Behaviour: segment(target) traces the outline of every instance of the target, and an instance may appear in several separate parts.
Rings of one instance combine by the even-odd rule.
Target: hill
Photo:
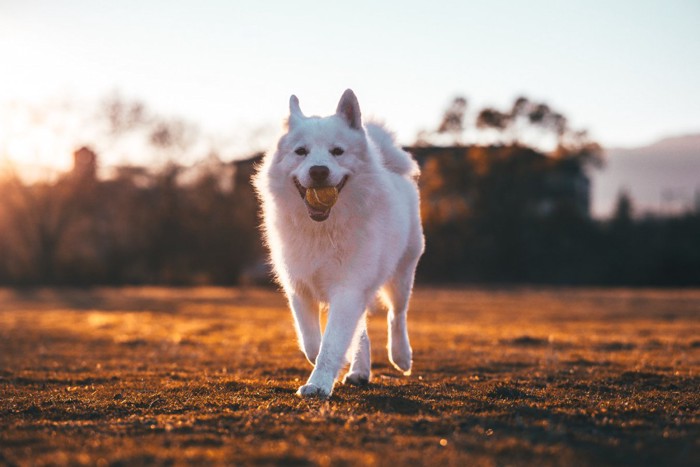
[[[697,205],[700,194],[700,133],[665,138],[646,146],[631,148],[605,148],[606,167],[593,175],[593,215],[597,217],[605,217],[611,214],[619,193],[625,190],[632,196],[637,213],[649,212],[669,214],[677,213]]]

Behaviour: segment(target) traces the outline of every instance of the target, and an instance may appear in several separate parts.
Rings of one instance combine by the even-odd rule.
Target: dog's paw
[[[390,360],[394,367],[405,375],[407,376],[411,374],[412,360],[412,351],[409,345],[404,346],[396,346],[400,348],[392,348],[390,355]]]
[[[299,397],[306,398],[328,399],[332,392],[323,388],[310,383],[300,386],[296,393]]]
[[[369,384],[370,378],[369,374],[364,374],[357,372],[351,372],[346,374],[343,380],[343,384],[347,384],[357,386],[365,386]]]

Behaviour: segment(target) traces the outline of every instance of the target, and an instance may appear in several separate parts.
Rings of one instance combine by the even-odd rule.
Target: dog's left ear
[[[354,129],[361,129],[362,125],[361,120],[361,114],[358,101],[354,93],[351,89],[347,89],[343,94],[339,102],[336,113],[338,115],[345,119],[350,127]]]

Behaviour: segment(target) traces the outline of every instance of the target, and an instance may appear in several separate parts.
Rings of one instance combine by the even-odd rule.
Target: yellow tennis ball
[[[313,188],[308,188],[306,192],[305,199],[309,205],[316,209],[326,209],[332,207],[336,202],[338,198],[338,191],[336,187],[332,186],[327,187]]]

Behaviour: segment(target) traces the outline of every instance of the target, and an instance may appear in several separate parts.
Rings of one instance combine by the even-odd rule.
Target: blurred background
[[[249,181],[255,165],[280,135],[290,93],[298,95],[305,114],[331,114],[342,92],[349,87],[357,93],[365,119],[384,120],[423,168],[420,184],[427,249],[418,272],[421,283],[644,285],[700,285],[700,27],[700,3],[692,0],[648,1],[412,2],[325,2],[183,1],[117,2],[0,0],[0,285],[235,284],[265,283],[269,280],[258,228],[258,206]]]

